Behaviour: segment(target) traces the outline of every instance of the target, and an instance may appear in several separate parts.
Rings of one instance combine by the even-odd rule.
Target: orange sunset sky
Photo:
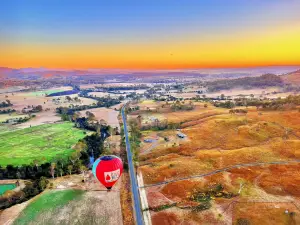
[[[225,6],[223,1],[153,1],[146,3],[134,1],[129,1],[125,3],[94,1],[87,5],[80,1],[50,1],[46,4],[39,1],[31,1],[27,3],[20,1],[5,3],[1,10],[0,21],[1,43],[0,66],[13,68],[30,67],[69,68],[110,68],[133,69],[166,69],[220,67],[239,67],[277,65],[300,65],[300,1],[228,1]]]

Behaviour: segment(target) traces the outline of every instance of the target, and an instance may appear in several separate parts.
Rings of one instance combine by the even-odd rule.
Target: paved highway
[[[125,114],[124,109],[125,106],[123,106],[121,111],[124,128],[124,133],[126,142],[126,146],[128,162],[129,171],[131,183],[132,195],[133,193],[134,207],[136,223],[138,225],[142,225],[144,224],[142,215],[141,204],[140,200],[139,193],[136,176],[133,163],[132,160],[132,154],[131,150],[130,145],[128,134],[126,118]]]
[[[300,163],[300,160],[291,160],[287,161],[283,161],[267,162],[260,162],[244,164],[240,164],[234,165],[216,170],[206,173],[192,176],[180,178],[175,179],[157,183],[153,184],[145,185],[142,187],[139,188],[144,188],[156,186],[159,186],[175,182],[192,179],[197,178],[199,178],[209,176],[222,172],[230,170],[230,169],[239,168],[258,166],[269,165],[280,165],[294,163]]]

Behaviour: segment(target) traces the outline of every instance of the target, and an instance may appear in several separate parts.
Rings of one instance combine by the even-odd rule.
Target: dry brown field
[[[206,109],[202,103],[195,103],[196,107],[191,111],[179,111],[175,112],[154,110],[161,107],[161,103],[151,102],[142,102],[141,106],[154,109],[146,111],[141,107],[141,116],[147,118],[157,114],[173,122],[180,123],[180,130],[146,131],[142,132],[142,140],[149,138],[159,138],[155,144],[142,142],[140,150],[140,164],[139,169],[143,174],[145,185],[149,185],[180,178],[204,174],[219,170],[214,174],[205,176],[201,178],[194,178],[146,188],[147,195],[153,224],[176,224],[180,223],[195,224],[237,224],[247,220],[252,224],[275,224],[298,224],[300,219],[300,195],[299,188],[300,182],[299,175],[300,163],[278,164],[269,164],[273,162],[287,162],[300,159],[300,114],[299,110],[283,111],[259,111],[255,108],[248,108],[248,114],[229,114],[229,110],[217,108],[209,104]],[[224,193],[219,197],[214,196],[208,201],[211,205],[209,209],[196,211],[195,207],[202,203],[192,198],[199,193],[204,193],[218,185],[222,185]],[[223,171],[221,169],[239,164],[241,166]],[[182,139],[177,136],[178,131],[185,134],[186,138]],[[231,193],[232,197],[223,197],[225,193]],[[265,163],[260,165],[246,166],[253,163]],[[241,207],[242,202],[255,202],[251,204],[245,204]],[[263,209],[259,216],[254,216],[259,213],[259,208]],[[164,137],[168,137],[168,141],[164,141]],[[287,208],[289,213],[285,214]]]

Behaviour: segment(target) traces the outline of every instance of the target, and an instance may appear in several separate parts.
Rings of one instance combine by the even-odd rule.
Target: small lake
[[[14,184],[0,184],[0,195],[1,195],[8,190],[12,190],[12,189],[16,188],[16,185]]]

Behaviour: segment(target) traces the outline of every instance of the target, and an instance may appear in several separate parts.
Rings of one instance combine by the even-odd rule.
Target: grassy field
[[[18,165],[29,164],[36,160],[37,160],[41,163],[49,161],[58,156],[61,158],[67,157],[73,152],[72,147],[77,141],[85,136],[82,130],[74,128],[72,123],[62,123],[58,124],[47,124],[9,132],[5,131],[1,133],[0,130],[0,166],[10,165]]]
[[[85,192],[81,190],[65,190],[63,191],[50,191],[43,194],[26,207],[15,222],[14,221],[14,225],[37,224],[35,220],[41,215],[51,212],[52,213],[56,213],[63,207],[69,203],[69,202],[79,200]],[[52,222],[44,220],[46,221],[41,221],[41,224],[52,224],[50,223]]]
[[[68,90],[72,90],[72,88],[70,87],[64,87],[66,88],[62,88],[50,89],[41,91],[31,92],[25,95],[30,96],[43,96],[55,93],[64,91]]]

